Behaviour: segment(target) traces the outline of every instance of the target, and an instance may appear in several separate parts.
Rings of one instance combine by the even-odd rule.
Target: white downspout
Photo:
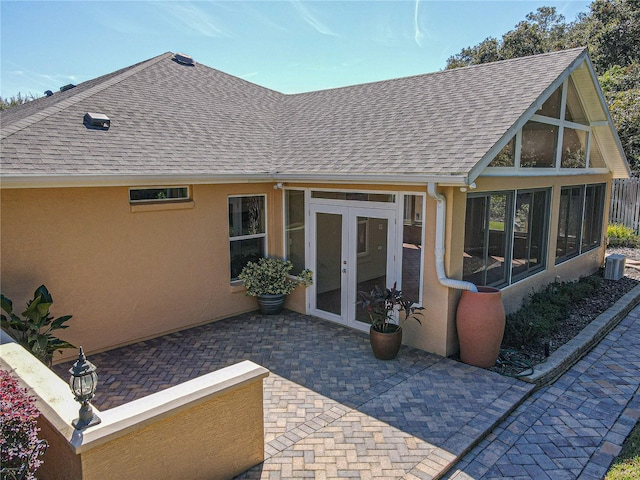
[[[430,182],[426,185],[429,196],[437,201],[436,224],[435,251],[435,261],[437,277],[440,283],[445,287],[476,292],[478,291],[476,285],[470,282],[448,278],[446,274],[444,265],[445,247],[445,223],[446,201],[445,197],[437,191],[436,182]]]

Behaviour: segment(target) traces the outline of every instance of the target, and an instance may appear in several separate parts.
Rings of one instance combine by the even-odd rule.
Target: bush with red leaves
[[[0,463],[2,467],[1,479],[7,479],[14,478],[15,474],[28,462],[29,466],[25,479],[35,479],[34,472],[43,462],[37,458],[38,453],[42,453],[39,448],[40,443],[37,437],[38,428],[36,421],[40,413],[35,406],[35,399],[26,393],[26,389],[20,387],[17,380],[8,372],[0,369]]]

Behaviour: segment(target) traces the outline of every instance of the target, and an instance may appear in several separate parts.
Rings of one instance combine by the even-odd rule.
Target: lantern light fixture
[[[73,420],[72,425],[78,430],[91,426],[99,424],[101,420],[94,412],[89,402],[94,396],[96,391],[98,378],[96,372],[96,367],[86,359],[82,347],[80,347],[78,359],[69,371],[71,375],[69,382],[70,387],[76,401],[80,403],[79,418]]]

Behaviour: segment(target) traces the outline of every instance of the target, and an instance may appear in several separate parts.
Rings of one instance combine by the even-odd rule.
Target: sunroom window
[[[565,127],[563,137],[561,159],[561,168],[586,168],[586,145],[588,134],[586,131]]]
[[[238,276],[249,261],[256,261],[265,256],[266,250],[266,231],[265,198],[264,194],[254,196],[236,196],[228,198],[229,228],[230,256],[230,275],[232,281],[238,280]]]
[[[470,195],[467,200],[463,266],[463,279],[479,285],[504,286],[515,282],[546,268],[546,254],[548,239],[549,203],[549,190],[512,191]]]
[[[600,246],[602,241],[602,232],[605,188],[605,184],[594,184],[566,187],[562,188],[561,192],[556,255],[556,264],[560,263],[579,254]]]

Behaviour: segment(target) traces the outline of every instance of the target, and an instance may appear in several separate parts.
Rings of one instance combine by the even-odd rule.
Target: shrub
[[[548,337],[556,331],[560,322],[568,316],[571,305],[591,295],[595,290],[601,286],[603,281],[601,277],[597,275],[587,276],[576,282],[555,282],[538,291],[531,294],[527,303],[517,311],[507,315],[503,340],[503,347],[517,348],[527,346],[537,345],[541,339]]]
[[[34,398],[28,395],[25,389],[20,388],[18,381],[5,370],[0,370],[0,426],[1,430],[0,443],[0,463],[2,467],[2,480],[16,478],[13,472],[19,472],[21,468],[27,467],[26,479],[35,479],[34,473],[42,463],[37,457],[44,451],[39,448],[47,442],[37,440],[37,434],[38,430],[36,421],[40,412],[35,408]]]
[[[640,246],[640,236],[636,235],[632,228],[621,224],[616,223],[614,224],[608,224],[607,231],[608,243],[613,246],[617,246],[636,247]]]
[[[276,258],[262,258],[257,262],[249,262],[243,269],[238,278],[243,281],[245,286],[247,295],[254,296],[258,296],[267,294],[274,295],[282,294],[288,295],[300,284],[307,286],[312,285],[312,272],[307,269],[303,270],[296,278],[290,278],[290,272],[293,267],[292,262],[283,260]]]

